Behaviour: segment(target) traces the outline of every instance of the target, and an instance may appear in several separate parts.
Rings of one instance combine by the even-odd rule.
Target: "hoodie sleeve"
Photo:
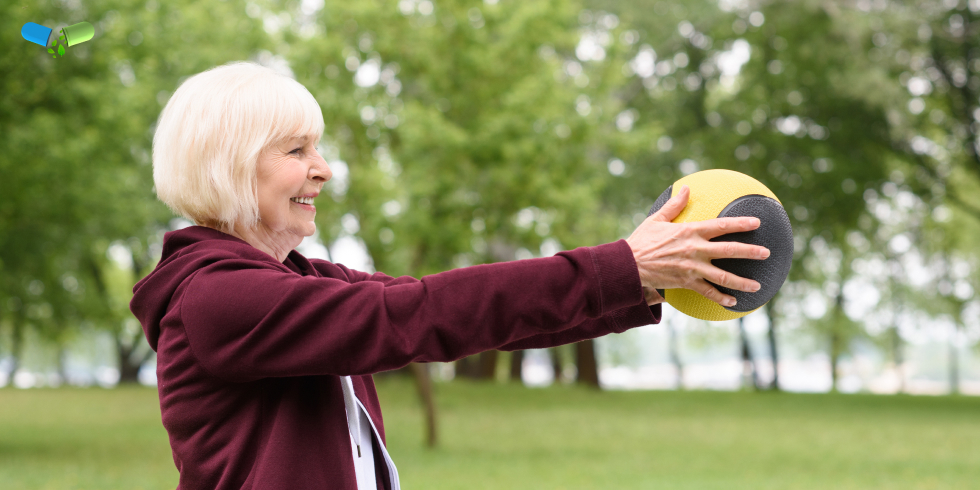
[[[537,334],[497,347],[498,350],[509,351],[545,348],[593,339],[612,333],[621,333],[636,327],[660,323],[662,316],[662,308],[660,304],[649,306],[643,303],[606,313],[600,318],[588,319],[580,324],[556,332]],[[366,281],[377,281],[389,285],[409,283],[419,281],[411,276],[393,277],[377,272],[372,274],[350,269],[343,265],[312,258],[310,262],[314,264],[320,272],[330,274],[332,268],[338,269],[353,282]]]
[[[560,340],[563,330],[579,328],[578,335],[564,334],[573,341],[584,333],[589,338],[626,328],[611,315],[624,309],[647,317],[645,323],[654,323],[653,310],[645,304],[633,255],[624,239],[614,243],[559,253],[552,257],[462,268],[413,280],[378,275],[345,279],[288,274],[270,264],[246,260],[223,260],[208,265],[193,274],[179,299],[179,314],[192,351],[204,368],[217,377],[234,381],[246,381],[260,378],[327,374],[342,375],[368,374],[398,368],[412,362],[450,361],[487,350],[513,346],[521,347],[520,341]]]
[[[662,306],[658,304],[649,307],[645,302],[641,304],[617,310],[596,319],[589,319],[573,327],[551,333],[538,334],[498,347],[498,350],[511,351],[526,349],[536,349],[568,344],[596,338],[612,333],[622,333],[630,329],[642,326],[660,323],[662,316]]]

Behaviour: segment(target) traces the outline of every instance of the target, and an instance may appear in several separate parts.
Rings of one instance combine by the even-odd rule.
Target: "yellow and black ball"
[[[677,180],[658,197],[649,214],[654,214],[685,184],[691,189],[687,206],[673,221],[674,223],[695,222],[714,218],[752,216],[760,219],[760,226],[755,230],[717,236],[710,241],[732,241],[764,246],[770,250],[770,256],[764,260],[742,259],[714,259],[711,264],[730,273],[757,281],[762,287],[755,293],[734,290],[712,284],[720,291],[736,298],[736,306],[724,307],[689,289],[674,289],[658,290],[667,302],[681,312],[698,319],[713,321],[737,319],[765,305],[778,291],[788,277],[793,255],[793,232],[787,213],[774,193],[759,181],[749,176],[735,171],[715,169],[697,172]]]

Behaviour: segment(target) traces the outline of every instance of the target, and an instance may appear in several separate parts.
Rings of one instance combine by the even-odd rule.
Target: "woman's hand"
[[[771,254],[765,247],[733,242],[710,242],[709,239],[725,234],[750,231],[760,227],[759,219],[751,217],[717,218],[698,222],[672,223],[687,204],[690,192],[688,185],[684,187],[656,213],[645,220],[631,235],[627,240],[634,254],[647,303],[652,305],[663,301],[655,289],[682,288],[690,289],[723,306],[733,306],[736,302],[735,298],[720,292],[707,281],[731,289],[749,292],[758,291],[761,286],[758,282],[731,274],[711,264],[710,260],[722,258],[765,259]]]

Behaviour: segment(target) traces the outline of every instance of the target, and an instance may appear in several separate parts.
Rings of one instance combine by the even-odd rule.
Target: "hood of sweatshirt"
[[[161,259],[153,271],[134,286],[134,295],[130,304],[131,311],[140,322],[149,344],[153,350],[157,350],[161,320],[167,313],[171,301],[181,284],[202,267],[220,260],[255,260],[267,262],[303,275],[315,274],[309,263],[294,251],[290,253],[285,264],[236,237],[207,227],[192,226],[183,229],[166,233],[164,237]]]

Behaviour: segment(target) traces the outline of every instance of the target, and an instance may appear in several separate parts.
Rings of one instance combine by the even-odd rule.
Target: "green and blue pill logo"
[[[61,30],[61,35],[56,38],[53,45],[48,47],[53,31],[52,29],[32,22],[27,22],[22,28],[22,36],[26,40],[39,45],[46,47],[48,51],[53,57],[64,56],[65,52],[65,48],[79,44],[94,38],[94,28],[89,22],[82,22],[66,27]]]

